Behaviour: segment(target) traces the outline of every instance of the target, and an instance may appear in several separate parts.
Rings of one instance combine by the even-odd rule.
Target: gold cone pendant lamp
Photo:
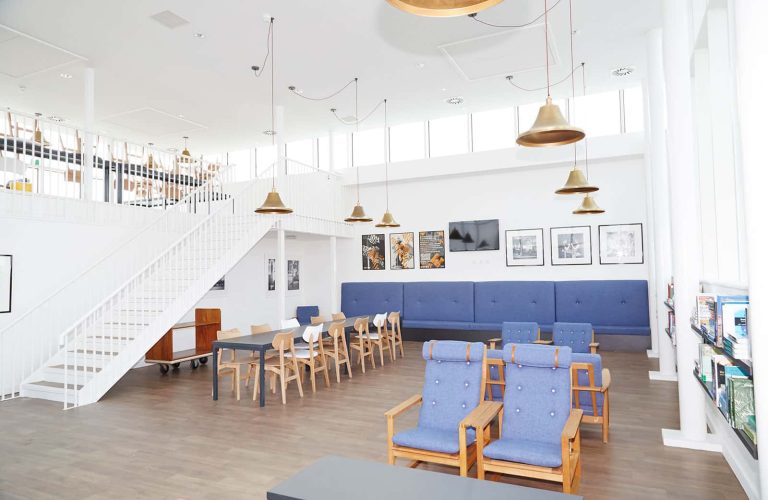
[[[574,165],[574,167],[570,172],[567,180],[564,186],[557,190],[556,189],[556,194],[590,193],[600,190],[597,186],[590,185],[585,176],[582,170],[581,170]]]
[[[188,149],[187,144],[189,137],[187,136],[183,136],[184,142],[184,148],[182,152],[181,151],[181,156],[188,157],[186,158],[191,158],[191,154],[189,150]]]
[[[400,227],[400,224],[396,222],[393,216],[388,209],[384,214],[381,221],[375,227]]]
[[[388,0],[389,3],[400,10],[416,15],[430,17],[449,17],[473,14],[498,4],[504,0]]]
[[[595,201],[590,194],[586,194],[580,206],[571,213],[579,215],[590,214],[600,214],[605,212],[605,210],[599,207]]]
[[[355,223],[358,222],[371,222],[373,219],[367,216],[362,206],[358,203],[354,207],[352,213],[349,217],[345,218],[345,222]]]
[[[354,223],[363,223],[372,222],[372,218],[367,216],[360,202],[360,190],[359,167],[355,167],[356,175],[356,186],[357,200],[350,216],[344,219],[345,222]],[[355,121],[357,130],[359,133],[358,93],[358,79],[355,77]]]
[[[388,190],[388,171],[389,151],[388,130],[387,107],[387,99],[384,99],[384,152],[385,182],[386,210],[380,222],[375,226],[384,228],[389,227],[400,227],[400,224],[396,222],[392,214],[389,210],[388,199],[389,201]]]
[[[276,188],[275,184],[276,166],[278,158],[272,166],[272,189],[268,194],[263,204],[255,210],[256,213],[265,214],[275,214],[280,215],[293,213],[292,209],[285,206]],[[274,18],[271,18],[269,29],[269,48],[271,72],[271,130],[275,131],[275,118],[274,113],[275,109],[274,100],[274,45],[273,40]],[[272,134],[272,145],[275,146],[275,136]]]

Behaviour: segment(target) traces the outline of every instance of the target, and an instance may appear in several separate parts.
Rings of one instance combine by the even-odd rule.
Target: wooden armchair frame
[[[610,371],[606,368],[602,368],[602,386],[598,387],[595,383],[594,366],[592,363],[584,362],[574,362],[571,364],[572,378],[572,386],[574,406],[578,409],[580,406],[580,400],[579,396],[582,391],[590,393],[593,411],[593,415],[584,415],[582,422],[590,424],[598,424],[602,426],[602,439],[604,444],[608,442],[610,418],[609,407],[609,389],[611,381]],[[587,374],[589,385],[585,386],[579,385],[578,376],[579,370],[584,370]],[[603,399],[601,415],[598,415],[597,393],[603,394]]]
[[[486,397],[493,397],[492,387],[495,385],[501,388],[502,401],[506,385],[504,369],[505,365],[503,359],[486,357],[486,369],[488,376],[486,382]],[[497,368],[498,376],[498,380],[491,379],[490,374],[490,368],[495,366]]]

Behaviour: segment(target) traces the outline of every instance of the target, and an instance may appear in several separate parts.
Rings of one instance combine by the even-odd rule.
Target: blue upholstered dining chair
[[[553,344],[557,346],[565,346],[570,347],[573,353],[596,353],[599,343],[596,343],[594,337],[594,331],[591,323],[579,323],[555,322],[553,326]]]
[[[582,409],[571,409],[571,348],[538,345],[508,344],[503,351],[507,389],[502,403],[485,401],[467,418],[467,425],[473,426],[479,436],[489,435],[491,423],[498,414],[500,421],[500,437],[486,446],[484,439],[477,439],[477,470],[479,479],[483,479],[487,471],[543,479],[562,483],[564,492],[568,493],[577,490],[581,473],[579,425],[582,417]]]
[[[481,343],[472,343],[456,341],[430,341],[423,344],[422,355],[426,362],[425,375],[422,394],[417,394],[385,413],[387,420],[388,446],[388,460],[393,466],[397,458],[404,458],[420,462],[431,462],[459,467],[461,476],[466,476],[469,468],[476,462],[476,447],[474,430],[466,428],[464,419],[482,401],[485,383],[485,346]],[[397,433],[394,428],[395,418],[409,409],[421,403],[417,427]]]
[[[296,311],[296,317],[300,325],[311,325],[311,317],[319,315],[319,306],[297,306]]]
[[[573,353],[571,366],[572,376],[573,407],[583,410],[583,423],[598,424],[602,426],[602,439],[604,443],[608,443],[609,423],[609,389],[611,381],[609,369],[602,367],[601,357],[597,354]]]

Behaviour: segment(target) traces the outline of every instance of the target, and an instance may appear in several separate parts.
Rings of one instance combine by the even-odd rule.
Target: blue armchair
[[[422,395],[417,394],[385,413],[387,420],[388,446],[388,460],[393,466],[397,458],[406,458],[415,461],[412,467],[422,461],[459,467],[461,476],[466,476],[468,470],[476,461],[475,431],[465,426],[465,418],[482,401],[485,384],[485,346],[481,343],[473,343],[454,341],[431,341],[424,344],[422,354],[426,362],[425,376]],[[394,434],[395,417],[421,403],[417,427]]]
[[[583,410],[583,423],[598,424],[602,426],[602,439],[604,443],[608,443],[609,421],[609,389],[611,380],[608,368],[602,368],[600,355],[594,354],[573,353],[571,366],[572,374],[573,407]]]
[[[595,342],[593,327],[591,323],[578,323],[556,322],[553,326],[553,343],[557,346],[565,346],[570,347],[573,353],[590,353],[595,354],[600,344]]]
[[[486,401],[467,418],[467,425],[473,427],[478,435],[483,436],[490,434],[490,424],[498,415],[501,430],[499,439],[486,446],[483,438],[477,441],[477,470],[479,479],[483,479],[487,471],[554,481],[563,483],[563,492],[569,493],[577,490],[581,474],[579,425],[582,417],[582,409],[571,409],[571,350],[567,347],[510,344],[504,347],[505,376],[508,389],[505,393],[503,403]]]
[[[518,344],[551,344],[552,340],[541,340],[540,335],[540,328],[537,322],[502,322],[502,337],[489,339],[490,349],[487,354],[488,372],[487,390],[486,391],[487,399],[495,401],[502,401],[504,386],[503,363],[501,349],[506,345],[511,343]],[[497,342],[502,342],[498,351],[497,349]]]
[[[319,315],[319,306],[297,306],[296,311],[296,317],[300,324],[301,325],[311,325],[311,317]]]

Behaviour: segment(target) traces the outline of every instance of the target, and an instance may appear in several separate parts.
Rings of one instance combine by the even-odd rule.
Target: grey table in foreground
[[[213,400],[218,400],[218,349],[227,349],[253,351],[258,351],[260,355],[259,381],[261,389],[259,399],[259,407],[265,406],[265,368],[264,364],[265,354],[271,347],[276,334],[294,331],[294,340],[300,340],[308,325],[303,325],[299,327],[276,330],[259,334],[242,336],[225,340],[219,340],[212,342],[212,380],[213,388],[212,392]],[[360,317],[352,317],[344,320],[346,342],[349,350],[350,338],[349,328],[354,326],[355,321]],[[332,322],[323,322],[323,334],[327,333]]]
[[[507,484],[403,467],[368,461],[327,455],[267,492],[267,500],[331,500],[350,499],[381,500],[426,500],[430,499],[455,500],[577,500],[583,497]]]

